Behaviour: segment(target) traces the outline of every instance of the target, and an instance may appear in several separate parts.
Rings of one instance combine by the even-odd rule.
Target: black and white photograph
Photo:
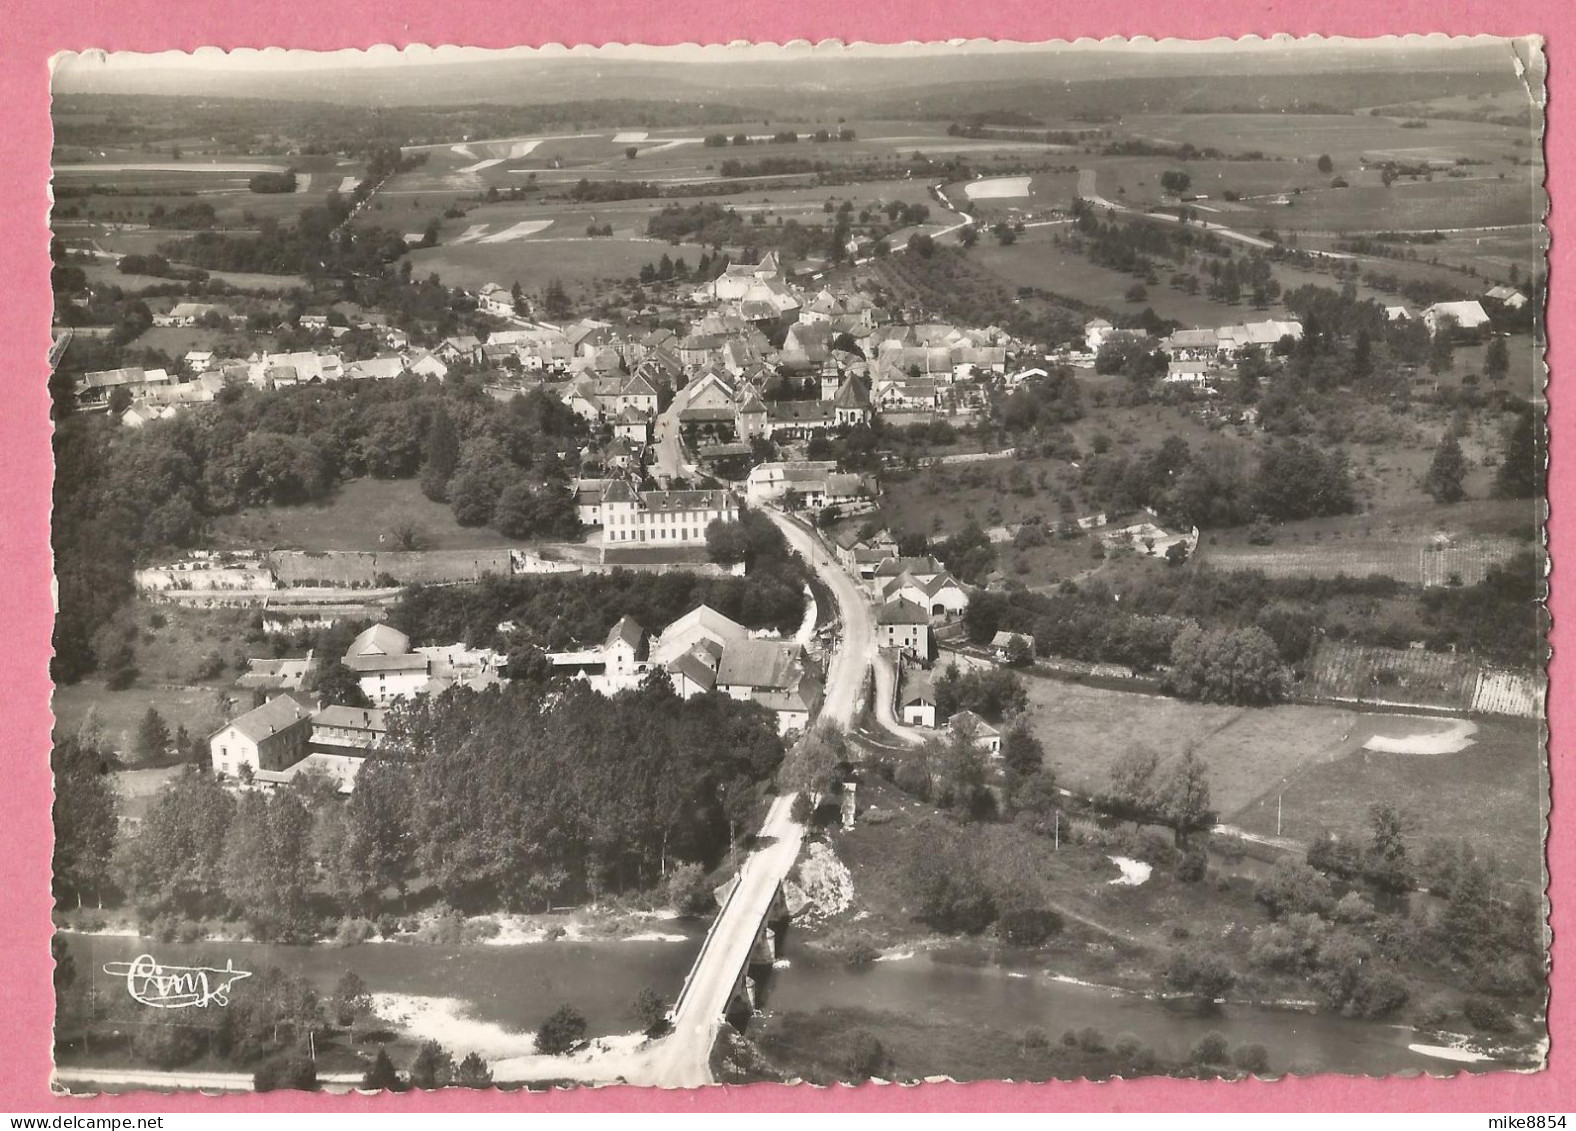
[[[1538,37],[759,44],[64,53],[52,59],[53,745],[54,1088],[63,1093],[357,1091],[791,1083],[1438,1076],[1541,1071],[1548,1052],[1545,68],[1542,39]]]

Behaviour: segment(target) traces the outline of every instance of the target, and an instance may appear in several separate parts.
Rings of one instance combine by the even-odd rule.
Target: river
[[[230,942],[161,943],[151,939],[64,933],[78,971],[91,970],[97,995],[126,995],[125,980],[104,973],[103,965],[149,954],[163,965],[224,967],[227,958],[237,969],[260,972],[272,966],[305,978],[326,995],[345,970],[357,972],[372,993],[456,1000],[464,1017],[520,1033],[531,1033],[558,1006],[570,1003],[586,1017],[591,1034],[625,1033],[637,1027],[630,1007],[639,991],[649,986],[670,1000],[676,996],[700,946],[704,923],[663,922],[662,934],[684,935],[684,941],[562,941],[509,945],[434,946],[409,943],[379,943],[346,948]]]
[[[1009,964],[981,963],[958,952],[930,952],[853,969],[840,960],[798,948],[787,952],[788,966],[774,970],[763,1023],[769,1027],[774,1011],[850,1008],[904,1013],[941,1024],[957,1021],[1016,1034],[1036,1026],[1056,1041],[1066,1029],[1097,1028],[1109,1042],[1128,1032],[1166,1059],[1184,1060],[1195,1043],[1208,1032],[1221,1032],[1231,1044],[1262,1044],[1274,1071],[1386,1074],[1423,1071],[1448,1075],[1464,1068],[1491,1069],[1490,1061],[1471,1066],[1412,1051],[1409,1044],[1429,1041],[1407,1027],[1303,1011],[1231,1004],[1205,1014],[1185,1003],[1170,1003],[1054,979],[1054,975],[1033,963]]]

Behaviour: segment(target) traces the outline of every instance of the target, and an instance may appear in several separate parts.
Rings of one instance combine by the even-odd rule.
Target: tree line
[[[500,404],[473,383],[430,384],[411,376],[384,382],[343,382],[275,390],[225,389],[210,410],[127,430],[110,418],[76,415],[61,421],[54,438],[57,473],[52,532],[61,596],[52,670],[58,680],[71,681],[104,664],[90,637],[131,594],[132,566],[154,555],[198,546],[210,518],[249,506],[297,504],[325,499],[339,483],[360,476],[393,479],[421,476],[423,488],[434,499],[448,501],[462,525],[493,525],[513,536],[573,537],[579,528],[565,478],[572,470],[558,455],[584,437],[584,425],[562,405],[540,392]]]

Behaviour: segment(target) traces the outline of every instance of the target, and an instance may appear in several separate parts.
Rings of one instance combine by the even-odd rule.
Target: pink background
[[[554,1111],[655,1110],[1421,1110],[1529,1113],[1560,1111],[1576,1096],[1571,929],[1576,832],[1561,818],[1566,737],[1576,720],[1568,698],[1574,664],[1560,655],[1576,612],[1571,585],[1554,585],[1555,656],[1551,676],[1555,816],[1549,842],[1555,940],[1549,1070],[1441,1080],[1322,1077],[1277,1082],[1205,1083],[1167,1080],[1039,1085],[982,1084],[818,1089],[764,1085],[693,1092],[584,1088],[545,1094],[451,1092],[379,1097],[277,1094],[221,1099],[148,1095],[87,1100],[53,1097],[48,1090],[52,1009],[49,949],[50,777],[47,661],[52,607],[48,522],[51,475],[45,356],[50,343],[46,214],[50,134],[47,60],[53,52],[97,47],[138,51],[219,46],[334,48],[410,44],[673,43],[836,38],[880,42],[978,37],[1030,41],[1118,35],[1191,38],[1281,33],[1361,36],[1415,32],[1545,36],[1550,42],[1549,184],[1570,184],[1576,156],[1564,95],[1572,70],[1562,33],[1576,33],[1576,6],[1557,0],[1322,0],[1317,4],[1204,0],[1055,1],[987,0],[965,6],[809,0],[753,8],[736,0],[686,0],[665,4],[547,0],[515,5],[468,0],[416,3],[397,0],[268,0],[258,3],[61,1],[8,5],[0,47],[0,105],[5,107],[6,160],[0,163],[1,246],[0,354],[5,358],[0,434],[0,677],[5,743],[0,791],[0,1111],[20,1114],[216,1110],[522,1110]],[[1550,395],[1551,497],[1576,484],[1576,467],[1561,442],[1574,427],[1560,397]],[[1552,294],[1562,296],[1574,270],[1559,193],[1553,190]],[[1557,583],[1576,536],[1555,502],[1549,533]],[[1557,372],[1576,358],[1563,325],[1550,332],[1550,363]]]

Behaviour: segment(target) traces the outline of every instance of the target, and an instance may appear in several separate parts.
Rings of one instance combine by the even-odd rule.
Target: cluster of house
[[[938,727],[936,696],[931,676],[923,670],[907,667],[902,672],[901,685],[898,695],[900,720],[904,725],[930,729]],[[964,709],[954,713],[944,720],[949,733],[967,735],[979,749],[992,758],[1000,757],[1003,733],[972,710]]]
[[[408,636],[390,626],[378,623],[359,634],[342,657],[372,707],[322,706],[303,690],[314,667],[313,653],[301,658],[253,659],[235,686],[268,696],[265,702],[229,721],[210,737],[211,765],[218,776],[264,787],[286,784],[298,773],[319,769],[334,778],[342,792],[350,792],[362,763],[386,734],[386,709],[401,700],[439,693],[457,685],[479,690],[502,683],[503,656],[488,649],[471,649],[459,644],[412,649]]]
[[[481,690],[501,683],[505,657],[489,649],[472,649],[460,644],[412,648],[408,636],[387,624],[375,624],[358,635],[344,654],[343,662],[355,675],[362,694],[377,707],[387,707],[398,700],[439,693],[456,685]]]
[[[684,698],[716,691],[736,699],[754,702],[773,712],[780,733],[804,732],[823,698],[823,686],[807,664],[803,647],[797,641],[756,638],[743,626],[703,603],[651,636],[632,616],[621,617],[600,645],[580,650],[549,653],[547,657],[557,670],[586,680],[600,693],[609,695],[637,687],[656,670],[666,671],[676,693]]]
[[[298,773],[321,772],[333,779],[342,793],[351,791],[360,768],[387,733],[385,710],[331,705],[322,707],[298,691],[276,694],[261,705],[227,722],[209,737],[211,767],[216,776],[266,788],[288,784]]]
[[[409,373],[442,380],[450,368],[434,351],[410,351],[347,362],[335,351],[306,350],[283,353],[260,352],[243,359],[219,359],[212,351],[192,350],[183,357],[183,371],[174,375],[161,368],[129,367],[81,374],[73,384],[77,404],[89,408],[111,405],[115,390],[124,390],[130,402],[118,415],[127,427],[140,427],[156,419],[167,419],[194,405],[212,402],[226,386],[249,386],[263,390],[344,380],[387,380]]]
[[[856,514],[872,508],[879,491],[879,482],[873,475],[838,472],[836,461],[789,460],[764,462],[756,465],[749,471],[745,486],[746,498],[753,503],[794,504],[789,508],[816,511],[834,507],[843,515]]]

